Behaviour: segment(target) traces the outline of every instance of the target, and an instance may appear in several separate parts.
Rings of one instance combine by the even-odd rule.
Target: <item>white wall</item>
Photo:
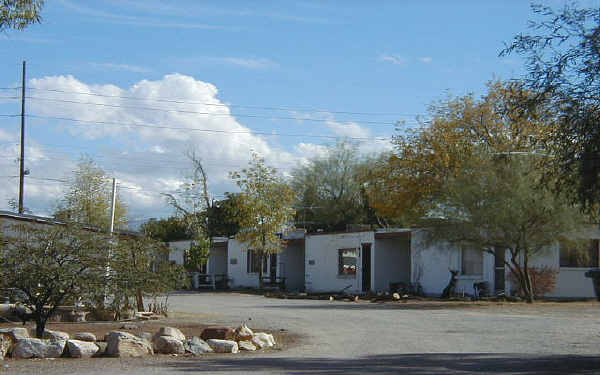
[[[390,282],[399,282],[410,283],[410,270],[411,266],[410,259],[410,236],[408,233],[401,238],[387,239],[375,239],[375,244],[373,248],[374,256],[374,284],[372,289],[376,291],[388,291]]]
[[[360,249],[362,243],[369,243],[374,244],[374,232],[356,232],[354,233],[328,234],[315,234],[306,236],[305,245],[305,256],[306,290],[310,292],[319,292],[340,291],[349,286],[351,287],[346,291],[358,293],[362,291],[362,257],[358,258],[357,272],[355,277],[343,276],[338,276],[338,250],[346,248],[356,248]]]
[[[259,284],[258,273],[247,273],[247,250],[244,244],[234,239],[229,239],[227,250],[228,254],[228,277],[230,280],[230,286],[234,288],[239,287],[249,287],[258,288]]]
[[[447,285],[450,279],[450,274],[449,269],[460,270],[461,264],[460,249],[447,243],[427,241],[425,236],[426,232],[422,230],[414,230],[411,235],[411,277],[413,283],[419,282],[423,289],[424,293],[428,295],[439,296]],[[479,276],[463,276],[459,275],[456,287],[456,293],[464,292],[467,294],[474,294],[473,285],[476,282],[487,281],[492,291],[494,287],[494,258],[492,254],[484,253],[483,260],[483,275]]]
[[[191,240],[185,240],[181,241],[176,241],[168,243],[169,247],[169,254],[168,259],[170,262],[173,261],[178,265],[184,265],[184,254],[186,250],[190,247]]]
[[[304,241],[300,242],[290,242],[284,251],[278,254],[278,275],[286,278],[286,289],[290,291],[300,291],[305,289],[305,262]]]

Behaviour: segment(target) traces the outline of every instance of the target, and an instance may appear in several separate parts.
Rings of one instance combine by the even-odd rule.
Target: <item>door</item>
[[[495,290],[496,294],[505,291],[505,262],[504,264],[506,252],[504,249],[496,248],[494,253],[495,263],[494,282]]]
[[[277,270],[277,254],[271,254],[270,256],[269,269],[269,273],[270,281],[272,282],[276,282]]]
[[[362,291],[367,292],[371,290],[371,243],[366,243],[362,245]]]

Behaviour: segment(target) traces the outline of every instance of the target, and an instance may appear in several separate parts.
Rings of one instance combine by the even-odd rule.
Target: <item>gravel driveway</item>
[[[317,374],[321,373],[344,374],[382,374],[386,373],[421,374],[455,373],[530,374],[600,373],[600,318],[600,303],[541,304],[535,307],[519,304],[474,306],[466,304],[456,306],[444,304],[384,304],[272,299],[252,295],[206,293],[173,296],[170,300],[172,310],[184,313],[209,314],[211,324],[236,324],[251,317],[250,326],[274,330],[283,329],[301,335],[299,342],[282,351],[236,356],[212,356],[196,359],[171,359],[159,362],[155,360],[139,363],[128,363],[116,360],[95,360],[96,366],[102,364],[102,368],[61,370],[61,374],[169,374],[216,373],[239,374],[253,373],[266,374]]]

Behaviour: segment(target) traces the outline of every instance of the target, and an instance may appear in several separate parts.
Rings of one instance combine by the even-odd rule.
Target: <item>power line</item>
[[[44,98],[32,96],[26,96],[27,99],[77,104],[90,105],[113,108],[132,109],[153,111],[168,112],[202,115],[217,117],[240,117],[266,119],[303,121],[316,122],[337,122],[329,119],[320,119],[284,116],[273,116],[249,114],[218,113],[184,110],[151,107],[127,106],[103,103],[85,102],[63,99]],[[397,126],[399,122],[363,121],[365,120],[343,120],[346,122],[350,122],[368,125],[376,125]]]
[[[100,97],[124,99],[131,100],[161,102],[179,104],[201,105],[233,108],[241,108],[285,111],[306,111],[318,113],[344,114],[355,115],[386,116],[417,116],[417,114],[410,114],[387,112],[361,112],[330,110],[315,108],[296,108],[289,106],[278,107],[276,106],[265,106],[243,105],[216,103],[198,102],[175,99],[158,98],[154,99],[150,98],[144,98],[128,96],[110,95],[86,92],[71,91],[55,89],[29,88],[29,90],[37,90],[62,93]]]
[[[295,134],[290,134],[266,132],[248,131],[235,131],[208,129],[177,127],[167,126],[155,123],[128,123],[105,121],[86,120],[63,117],[31,115],[27,115],[27,117],[41,119],[46,119],[84,123],[106,125],[141,127],[159,129],[179,130],[226,134],[250,134],[272,136],[299,137],[307,137],[333,139],[369,140],[378,141],[385,141],[390,140],[387,138],[354,137],[329,136],[325,135]]]

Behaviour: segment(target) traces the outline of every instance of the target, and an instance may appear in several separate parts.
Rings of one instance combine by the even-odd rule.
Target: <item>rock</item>
[[[139,328],[140,327],[134,324],[123,324],[120,328],[120,329],[131,330],[138,330]]]
[[[93,357],[99,357],[105,354],[106,349],[107,347],[107,343],[105,342],[98,341],[94,343],[97,345],[99,349]]]
[[[4,333],[5,334],[6,334],[15,342],[22,339],[28,338],[30,337],[28,332],[26,328],[18,327],[13,327],[15,328],[10,328],[0,329],[0,334]]]
[[[257,348],[262,349],[267,348],[271,348],[275,346],[275,341],[273,335],[265,333],[255,333],[253,337],[252,342]]]
[[[212,353],[213,349],[203,340],[196,336],[195,336],[185,342],[184,345],[185,351],[194,354],[192,355],[197,355],[207,353]]]
[[[149,342],[152,342],[153,338],[153,337],[152,333],[148,332],[139,332],[141,333],[137,333],[136,336]]]
[[[244,351],[254,351],[257,349],[255,345],[250,341],[240,341],[238,342],[239,350]]]
[[[169,336],[174,338],[180,341],[185,341],[186,339],[185,335],[178,329],[176,328],[164,326],[159,328],[159,330],[155,337],[162,336]]]
[[[213,339],[208,339],[207,342],[210,347],[215,351],[213,352],[222,353],[232,353],[234,354],[239,352],[239,348],[237,342],[229,340]]]
[[[91,342],[95,342],[97,340],[96,336],[92,333],[87,332],[83,332],[81,333],[77,333],[73,335],[73,339],[75,340]]]
[[[112,331],[108,333],[107,342],[106,355],[114,357],[139,357],[153,354],[153,349],[151,344],[147,341],[131,334],[119,331]]]
[[[183,342],[179,340],[172,336],[158,336],[153,343],[154,351],[158,353],[165,354],[184,354],[185,352],[184,346]]]
[[[65,340],[44,340],[32,338],[26,338],[18,341],[14,347],[13,354],[13,358],[60,358],[65,348],[66,342]]]
[[[6,334],[0,334],[0,360],[2,360],[6,357],[7,357],[11,354],[13,345],[14,345],[13,340]]]
[[[205,341],[209,339],[228,340],[232,340],[234,337],[234,329],[227,327],[210,327],[203,330],[201,337]]]
[[[400,293],[393,293],[392,295],[392,299],[396,301],[400,300],[401,298],[399,294]]]
[[[253,331],[244,324],[243,325],[237,328],[234,332],[234,340],[239,342],[240,341],[251,341],[253,336]]]
[[[93,342],[76,340],[68,340],[67,343],[67,347],[69,354],[71,358],[89,358],[97,354],[100,348]]]
[[[68,333],[59,331],[55,331],[46,329],[43,333],[42,338],[42,339],[55,340],[62,340],[66,341],[70,339],[70,335]]]

